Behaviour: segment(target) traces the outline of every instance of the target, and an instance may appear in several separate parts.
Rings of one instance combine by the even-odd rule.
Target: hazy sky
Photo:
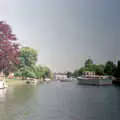
[[[61,71],[72,70],[79,67],[83,64],[83,60],[90,56],[94,59],[96,63],[103,63],[107,60],[113,60],[120,55],[120,9],[119,4],[120,6],[120,0],[0,0],[0,20],[4,20],[8,22],[12,27],[14,32],[17,36],[23,45],[26,45],[35,48],[39,54],[39,58],[38,63],[45,65],[47,65],[51,67],[53,71]]]

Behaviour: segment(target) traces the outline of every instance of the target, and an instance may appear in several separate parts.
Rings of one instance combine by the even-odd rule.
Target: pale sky
[[[107,60],[115,60],[116,56],[120,56],[120,9],[119,4],[120,6],[120,0],[0,0],[0,20],[4,20],[8,22],[12,27],[14,32],[22,44],[35,48],[38,51],[39,55],[38,63],[49,66],[53,71],[62,72],[62,71],[73,70],[82,66],[83,64],[83,60],[87,59],[89,55],[97,63],[103,63]]]

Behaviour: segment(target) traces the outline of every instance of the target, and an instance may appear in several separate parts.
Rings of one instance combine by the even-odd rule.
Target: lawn
[[[20,85],[25,83],[26,82],[22,80],[12,79],[5,79],[7,83],[8,87],[10,85]]]

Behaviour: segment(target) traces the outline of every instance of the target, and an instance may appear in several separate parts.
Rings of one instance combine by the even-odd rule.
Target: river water
[[[11,87],[6,90],[0,90],[0,120],[120,120],[120,88],[111,86],[106,87],[88,86],[79,85],[78,86],[77,81],[71,82],[64,82],[62,83],[58,81],[54,81],[49,83],[40,84],[36,86],[32,86],[22,85],[24,86]]]

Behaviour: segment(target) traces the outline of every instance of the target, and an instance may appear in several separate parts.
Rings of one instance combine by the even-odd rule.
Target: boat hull
[[[88,85],[95,85],[99,86],[112,85],[112,80],[106,79],[99,79],[101,80],[97,79],[99,80],[90,79],[86,79],[78,78],[78,82],[79,84]]]

